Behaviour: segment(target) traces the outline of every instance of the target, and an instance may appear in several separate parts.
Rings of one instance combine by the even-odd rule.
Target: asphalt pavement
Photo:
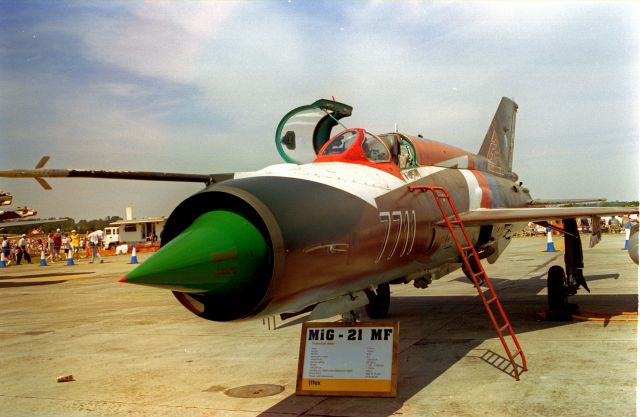
[[[549,266],[563,264],[563,252],[546,253],[546,236],[515,239],[497,263],[486,267],[525,353],[530,369],[516,382],[504,368],[504,352],[474,289],[460,271],[447,275],[424,290],[409,285],[393,286],[389,319],[400,322],[400,346],[398,360],[398,394],[396,398],[315,397],[295,396],[300,331],[300,324],[270,330],[261,319],[235,323],[215,323],[198,318],[182,307],[168,291],[117,282],[133,267],[128,256],[107,257],[103,264],[51,265],[44,267],[34,264],[0,268],[0,416],[318,416],[636,416],[637,377],[637,322],[609,320],[599,321],[545,322],[535,314],[546,309],[546,276]],[[597,247],[585,250],[585,274],[592,293],[581,292],[570,300],[591,311],[638,311],[638,269],[624,250],[624,234],[605,236]],[[57,382],[58,377],[71,375],[74,381]],[[139,262],[150,255],[138,254]]]

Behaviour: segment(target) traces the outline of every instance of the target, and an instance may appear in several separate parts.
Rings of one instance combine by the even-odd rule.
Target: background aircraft
[[[0,210],[0,221],[20,219],[36,215],[37,211],[25,207],[14,210],[8,210],[6,211]],[[11,205],[13,198],[12,194],[4,191],[0,191],[0,206]]]
[[[309,311],[311,319],[325,318],[365,306],[370,317],[385,317],[389,304],[389,285],[410,283],[421,288],[463,265],[469,251],[460,253],[433,196],[414,187],[438,186],[448,190],[478,256],[494,263],[510,242],[511,237],[530,222],[547,225],[550,220],[562,220],[566,251],[566,272],[555,269],[551,290],[561,298],[576,293],[579,286],[588,287],[582,275],[582,249],[575,218],[636,213],[637,209],[610,207],[542,207],[576,200],[535,200],[512,169],[517,104],[503,97],[477,154],[438,142],[395,132],[377,135],[361,128],[346,128],[332,138],[332,129],[353,112],[350,106],[326,99],[289,111],[276,130],[276,146],[286,164],[274,165],[255,172],[200,175],[148,172],[129,172],[42,168],[49,157],[42,158],[34,170],[13,170],[0,172],[4,177],[32,177],[49,189],[43,177],[85,177],[204,182],[208,186],[181,203],[169,217],[162,236],[162,249],[125,277],[122,281],[170,289],[184,306],[197,315],[210,320],[228,321],[280,314],[284,319]],[[464,272],[472,279],[479,265],[473,263]],[[593,230],[592,245],[598,242],[600,230]]]
[[[13,198],[11,194],[0,190],[0,206],[9,205],[13,202],[12,201]]]
[[[19,208],[15,210],[0,211],[0,221],[9,220],[13,220],[20,219],[33,216],[37,214],[37,211],[26,207],[22,207],[24,208]]]
[[[37,211],[26,207],[6,211],[0,210],[0,230],[17,226],[35,225],[61,221],[61,219],[55,220],[38,220],[22,221],[21,219],[37,215]],[[12,203],[13,197],[9,192],[0,191],[0,206],[5,205],[9,205]]]

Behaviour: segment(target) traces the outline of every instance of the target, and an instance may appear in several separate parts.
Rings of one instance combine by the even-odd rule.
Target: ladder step
[[[487,304],[490,304],[496,301],[497,299],[497,297],[492,297],[491,299],[487,300]]]
[[[499,332],[501,333],[505,332],[503,331],[507,329],[510,327],[509,323],[507,323],[499,329]]]

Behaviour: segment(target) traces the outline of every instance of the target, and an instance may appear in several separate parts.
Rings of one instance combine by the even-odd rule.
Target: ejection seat
[[[391,153],[391,158],[393,162],[397,165],[399,165],[399,161],[400,147],[401,139],[399,134],[391,133],[380,135],[379,136],[385,144]]]

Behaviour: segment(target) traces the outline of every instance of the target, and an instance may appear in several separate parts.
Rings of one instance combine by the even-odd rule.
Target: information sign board
[[[344,396],[368,396],[395,397],[397,382],[397,361],[399,337],[399,322],[356,322],[354,323],[304,323],[302,327],[296,394],[301,395]]]

